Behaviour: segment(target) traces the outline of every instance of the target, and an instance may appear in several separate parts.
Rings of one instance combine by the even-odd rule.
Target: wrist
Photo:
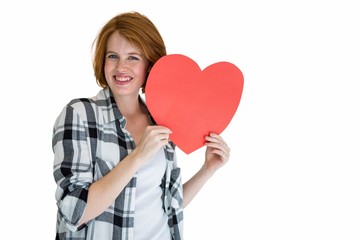
[[[129,160],[130,161],[134,164],[135,164],[137,169],[141,167],[144,163],[146,161],[146,157],[143,152],[138,150],[138,149],[135,148],[128,156]]]
[[[207,179],[211,178],[214,175],[215,171],[205,163],[205,165],[204,163],[200,170],[202,176],[203,176]]]

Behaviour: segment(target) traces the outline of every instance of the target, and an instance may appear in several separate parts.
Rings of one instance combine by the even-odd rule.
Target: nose
[[[121,72],[126,72],[128,71],[128,67],[125,61],[121,60],[119,60],[117,64],[117,69]]]

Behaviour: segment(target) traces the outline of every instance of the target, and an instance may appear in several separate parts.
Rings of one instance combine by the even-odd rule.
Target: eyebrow
[[[130,55],[137,55],[142,56],[144,55],[139,52],[131,52],[127,54]]]
[[[134,55],[143,56],[141,57],[145,56],[141,53],[139,52],[130,52],[126,54],[129,55]],[[106,51],[106,54],[111,53],[119,54],[115,51]]]

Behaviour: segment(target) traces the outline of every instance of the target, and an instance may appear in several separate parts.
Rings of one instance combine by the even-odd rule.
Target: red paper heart
[[[234,115],[239,105],[242,93],[244,80],[242,72],[234,64],[227,62],[220,62],[209,65],[202,72],[197,63],[190,58],[180,54],[171,54],[163,57],[155,63],[148,77],[146,88],[146,102],[150,112],[158,125],[166,126],[172,130],[170,138],[182,151],[188,154],[204,146],[205,140],[203,138],[211,132],[219,134],[227,127]]]

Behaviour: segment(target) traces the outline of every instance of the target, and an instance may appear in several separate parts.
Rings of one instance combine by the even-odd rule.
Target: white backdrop
[[[130,10],[140,11],[151,19],[162,33],[169,53],[181,53],[194,59],[203,68],[213,63],[225,60],[235,64],[244,72],[245,81],[243,94],[237,113],[222,135],[233,149],[230,162],[215,175],[185,210],[185,239],[233,239],[254,240],[275,239],[279,240],[312,239],[360,239],[360,168],[360,86],[360,65],[359,8],[354,1],[278,1],[196,1],[192,0],[174,1],[68,1],[20,1],[0,2],[1,110],[1,161],[0,190],[1,235],[13,239],[54,239],[56,209],[55,202],[55,185],[52,175],[53,154],[51,147],[52,125],[63,106],[72,98],[94,96],[99,90],[93,77],[90,46],[99,30],[108,19],[118,13]],[[202,163],[204,148],[189,155],[177,152],[185,181]]]

